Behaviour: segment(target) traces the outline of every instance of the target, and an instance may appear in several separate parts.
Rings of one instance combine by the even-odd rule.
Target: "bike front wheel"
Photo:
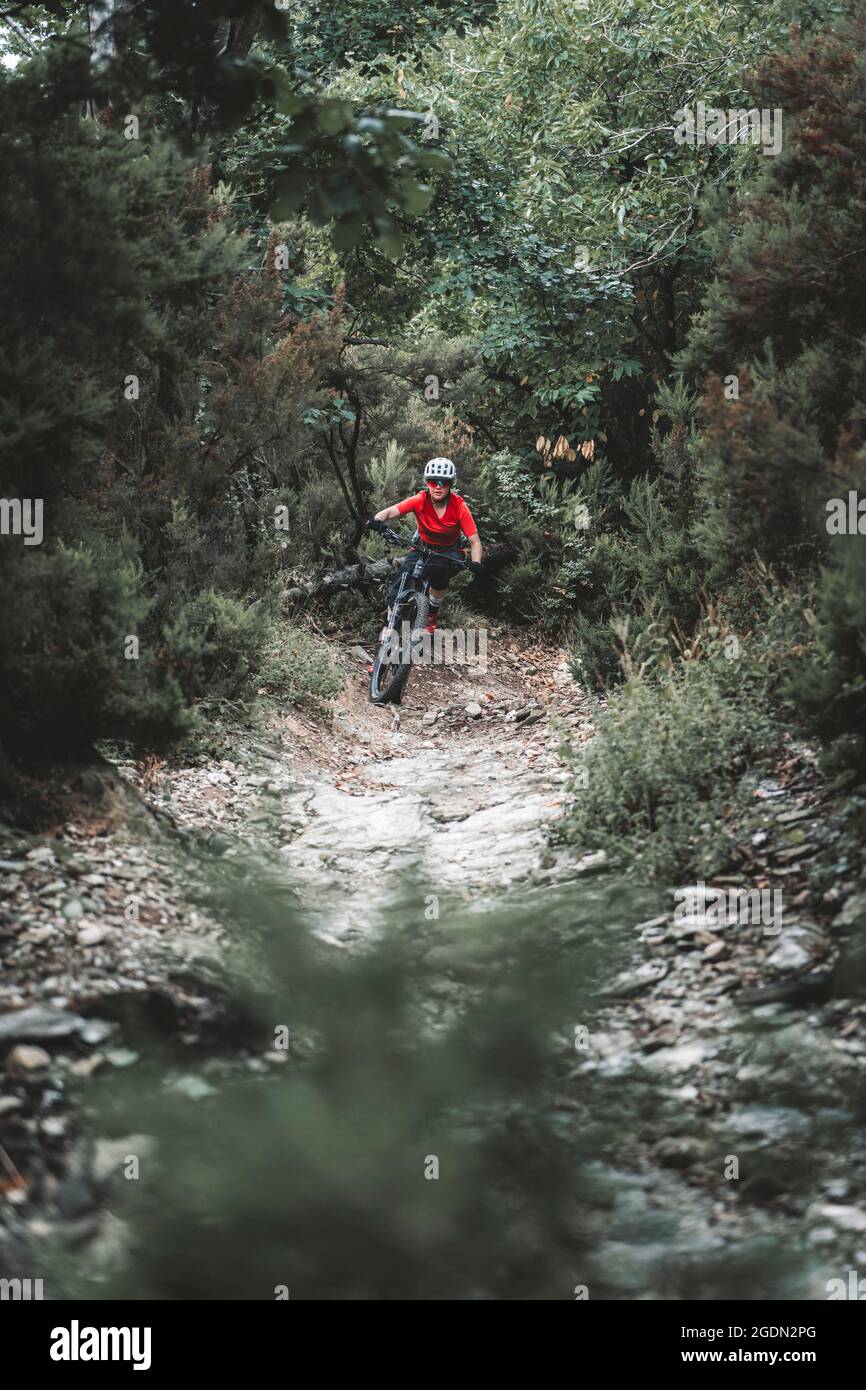
[[[411,666],[412,636],[426,628],[429,614],[429,599],[425,593],[413,593],[405,605],[400,616],[401,631],[403,622],[408,622],[410,635],[409,650],[401,640],[401,633],[392,630],[381,644],[374,663],[370,684],[370,700],[379,705],[400,703],[406,688]]]

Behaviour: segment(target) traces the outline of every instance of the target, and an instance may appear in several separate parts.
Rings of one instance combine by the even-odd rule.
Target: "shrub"
[[[836,537],[832,561],[821,573],[817,584],[815,639],[805,660],[796,674],[790,678],[787,687],[791,700],[812,718],[820,732],[832,744],[827,767],[837,772],[861,773],[866,770],[866,548],[860,536]]]
[[[695,536],[709,582],[720,582],[732,574],[741,562],[757,552],[767,562],[798,564],[815,558],[820,537],[816,524],[816,500],[826,469],[817,433],[797,419],[780,415],[766,386],[742,371],[740,385],[742,400],[725,400],[720,379],[711,378],[703,405],[703,430],[696,450],[698,507]]]
[[[336,664],[330,647],[305,630],[278,620],[272,624],[257,677],[259,687],[279,696],[289,705],[305,699],[325,701],[339,694],[344,684],[344,678]]]
[[[765,566],[757,562],[748,573],[741,573],[718,603],[705,600],[700,620],[688,636],[648,617],[635,631],[626,620],[616,625],[617,651],[626,683],[611,693],[607,709],[599,719],[596,737],[579,759],[587,785],[576,788],[577,800],[564,834],[583,848],[604,848],[637,863],[648,878],[686,871],[707,874],[721,870],[731,849],[725,828],[725,808],[746,768],[763,763],[781,747],[783,719],[795,711],[795,697],[806,661],[811,623],[810,593],[792,583],[784,584]],[[671,644],[679,653],[671,659]]]
[[[549,475],[535,476],[527,463],[508,451],[501,451],[482,461],[473,476],[470,504],[485,545],[503,547],[514,556],[496,572],[496,601],[505,614],[538,623],[550,631],[561,630],[572,617],[581,587],[589,578],[586,557],[589,546],[585,508],[575,483]]]
[[[145,635],[152,604],[143,591],[143,571],[129,538],[119,545],[101,541],[29,551],[16,562],[7,559],[6,579],[11,591],[27,591],[27,604],[8,605],[0,638],[0,663],[5,671],[4,720],[10,742],[18,746],[81,749],[95,738],[118,735],[149,740],[158,733],[167,738],[179,736],[192,726],[184,694],[173,672],[160,659]],[[134,656],[130,637],[139,640],[139,656]]]
[[[565,830],[566,838],[586,849],[603,849],[636,862],[645,877],[671,877],[684,870],[707,875],[721,870],[731,849],[725,830],[725,806],[739,777],[753,761],[765,759],[778,745],[779,730],[766,711],[753,703],[753,682],[736,678],[723,658],[708,662],[683,662],[661,683],[635,676],[614,693],[599,721],[597,734],[582,759],[586,783],[576,791],[576,805]]]
[[[207,590],[184,601],[173,618],[163,626],[160,659],[177,681],[188,701],[193,702],[207,692],[215,697],[236,695],[256,666],[270,630],[268,607],[263,600],[248,602],[211,590]]]

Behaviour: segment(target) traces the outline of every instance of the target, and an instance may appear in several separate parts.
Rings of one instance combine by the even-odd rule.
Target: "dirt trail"
[[[187,990],[174,980],[187,964],[221,953],[222,926],[195,909],[188,888],[184,843],[224,856],[259,854],[301,898],[319,935],[343,946],[375,929],[379,906],[407,880],[473,904],[531,875],[545,882],[567,867],[545,848],[545,826],[561,812],[565,769],[557,750],[566,726],[590,737],[587,706],[560,653],[536,649],[513,637],[490,643],[488,671],[464,667],[416,669],[399,711],[370,705],[365,661],[356,648],[345,647],[346,685],[340,697],[318,714],[272,706],[256,730],[233,722],[214,732],[232,756],[217,757],[205,749],[187,761],[119,765],[122,781],[103,786],[97,771],[57,773],[61,805],[47,838],[10,831],[0,847],[3,954],[0,1011],[38,1005],[89,1010],[103,996],[161,988],[187,1009]]]
[[[493,653],[485,673],[469,667],[415,669],[402,707],[374,708],[367,699],[366,676],[360,656],[349,654],[357,667],[334,711],[331,729],[320,746],[324,756],[318,767],[307,766],[300,789],[288,798],[287,821],[290,832],[282,850],[291,877],[304,899],[325,916],[337,914],[329,933],[344,943],[373,926],[380,903],[408,877],[435,890],[480,905],[491,895],[531,877],[548,877],[557,871],[557,858],[545,849],[545,826],[562,812],[566,771],[558,752],[563,728],[577,726],[589,737],[588,704],[572,679],[562,654],[522,649],[512,640]],[[301,758],[309,762],[308,740],[295,738]]]
[[[343,647],[347,684],[323,714],[273,708],[260,735],[238,734],[231,758],[162,770],[156,791],[181,828],[225,842],[250,842],[285,870],[319,937],[344,947],[376,933],[388,900],[408,887],[443,896],[450,906],[485,908],[516,882],[547,882],[575,874],[575,858],[547,848],[546,828],[562,814],[568,775],[560,747],[566,730],[577,740],[590,739],[592,702],[573,681],[564,653],[511,634],[489,641],[486,670],[473,664],[414,668],[402,706],[375,707],[369,702],[367,662],[361,647]]]

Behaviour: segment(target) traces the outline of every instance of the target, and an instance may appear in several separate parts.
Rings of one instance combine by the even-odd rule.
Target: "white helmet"
[[[456,479],[456,466],[450,459],[442,457],[436,457],[427,462],[424,469],[424,480],[437,479],[452,482]]]

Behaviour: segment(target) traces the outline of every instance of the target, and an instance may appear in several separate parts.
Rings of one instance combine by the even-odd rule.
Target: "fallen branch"
[[[283,595],[288,603],[316,597],[329,597],[335,592],[356,588],[365,589],[373,585],[378,585],[390,579],[400,562],[396,557],[384,557],[368,563],[356,563],[326,574],[318,579],[289,588]]]

